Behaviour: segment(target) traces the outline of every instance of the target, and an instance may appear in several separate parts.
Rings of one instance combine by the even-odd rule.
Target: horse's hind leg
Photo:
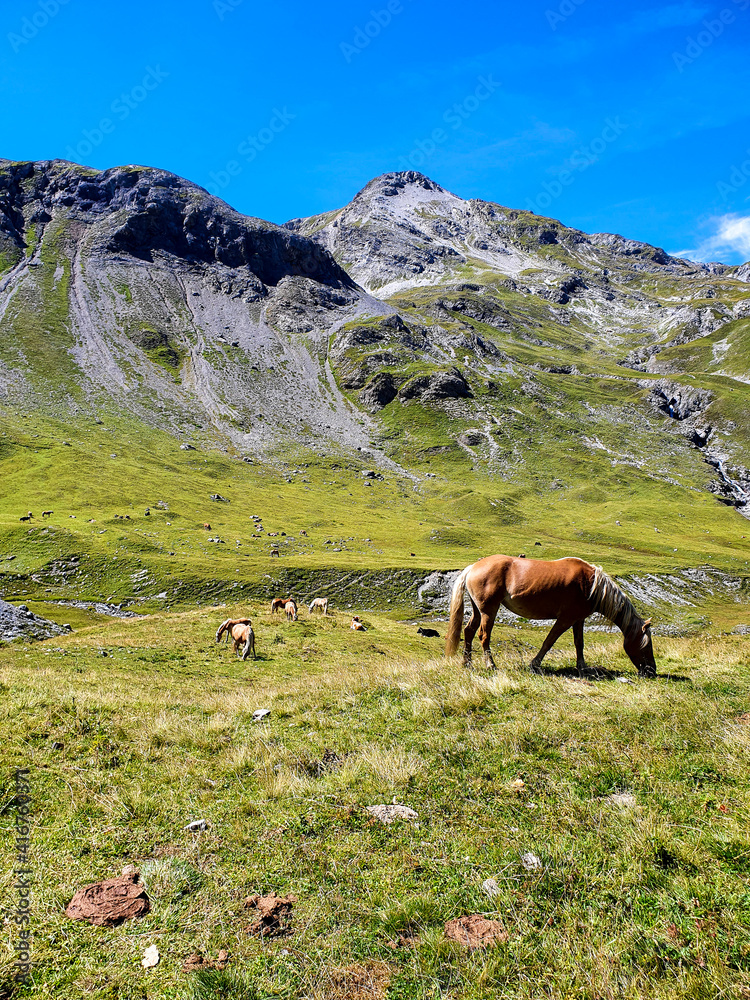
[[[466,624],[464,630],[464,652],[463,656],[464,666],[470,667],[472,660],[472,645],[474,637],[480,625],[481,619],[479,608],[474,602],[470,595],[468,594],[472,613],[470,619]]]
[[[481,613],[480,640],[483,649],[485,666],[492,669],[497,669],[490,647],[491,634],[495,619],[495,615],[490,615],[486,613]]]
[[[539,651],[533,658],[530,665],[530,669],[535,673],[541,673],[541,662],[545,655],[561,635],[571,627],[571,622],[558,619],[553,626],[547,636]]]

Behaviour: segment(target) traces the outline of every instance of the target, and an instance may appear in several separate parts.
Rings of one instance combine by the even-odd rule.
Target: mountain
[[[324,364],[328,331],[364,311],[371,315],[380,309],[319,245],[272,224],[240,215],[200,188],[163,171],[129,166],[99,172],[61,161],[37,164],[0,162],[0,398],[12,406],[88,415],[120,411],[180,435],[201,434],[253,454],[274,448],[287,421],[316,428],[355,447],[363,435]]]
[[[746,467],[749,425],[743,408],[749,368],[750,268],[700,264],[671,257],[661,249],[612,234],[589,235],[544,218],[478,200],[464,201],[415,171],[376,177],[342,210],[287,223],[288,228],[324,246],[360,285],[398,310],[400,319],[376,323],[370,333],[341,331],[334,339],[333,352],[347,388],[359,390],[361,403],[377,407],[394,399],[437,394],[421,370],[426,365],[458,363],[449,383],[461,398],[473,379],[483,379],[482,399],[492,405],[521,393],[541,405],[565,398],[582,379],[606,378],[618,383],[603,394],[609,397],[605,410],[594,408],[583,421],[615,456],[619,450],[607,441],[615,424],[636,425],[660,436],[667,424],[653,419],[656,412],[676,420],[688,446],[697,447],[717,474],[710,488],[743,508],[750,496],[750,475]],[[497,412],[472,434],[490,461],[501,412]],[[656,464],[656,472],[669,476],[659,452],[631,441],[632,461]],[[622,394],[637,393],[636,411],[616,405]],[[710,388],[700,389],[684,379],[710,378]],[[538,372],[568,376],[566,389],[559,378],[545,380]],[[639,379],[633,372],[669,377]],[[741,391],[743,404],[731,397]]]
[[[104,561],[148,551],[166,567],[181,544],[194,573],[236,572],[219,548],[206,547],[201,525],[219,517],[207,498],[242,485],[247,505],[225,507],[222,524],[243,544],[243,510],[263,500],[307,531],[313,510],[333,535],[328,549],[292,545],[284,518],[278,522],[282,554],[323,567],[364,558],[391,566],[417,559],[426,568],[450,567],[487,551],[540,545],[541,556],[580,551],[625,566],[711,563],[746,568],[743,513],[750,515],[750,265],[700,264],[672,257],[659,248],[611,234],[586,234],[546,218],[479,200],[463,200],[417,172],[391,173],[372,180],[345,208],[278,226],[240,214],[201,188],[164,171],[132,165],[99,172],[66,161],[0,162],[0,413],[8,430],[0,435],[0,465],[10,494],[0,498],[0,549],[25,551],[29,573],[43,561],[46,545],[30,546],[37,528],[18,527],[18,514],[37,506],[69,508],[72,520],[95,493],[92,517],[119,531],[117,547],[71,520],[60,540],[59,565],[95,549]],[[159,542],[122,524],[149,500],[169,511],[179,495],[190,534],[176,536],[177,516]]]

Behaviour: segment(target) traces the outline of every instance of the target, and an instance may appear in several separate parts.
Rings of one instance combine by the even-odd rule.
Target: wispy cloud
[[[669,28],[690,26],[697,23],[711,12],[712,6],[698,5],[688,0],[686,2],[664,6],[638,12],[623,25],[624,29],[633,35],[640,34],[648,34]]]
[[[673,255],[703,262],[720,260],[729,263],[742,263],[750,260],[750,216],[742,216],[735,214],[729,214],[710,220],[715,231],[699,243],[695,249],[675,251]]]

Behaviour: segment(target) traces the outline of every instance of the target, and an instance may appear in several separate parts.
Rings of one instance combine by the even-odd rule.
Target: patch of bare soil
[[[500,922],[488,919],[478,914],[474,914],[455,918],[446,922],[445,927],[445,934],[448,939],[455,941],[465,948],[472,950],[490,947],[496,944],[507,942],[510,936]]]
[[[75,920],[85,920],[94,925],[112,927],[120,924],[127,920],[143,916],[150,911],[150,903],[144,887],[140,882],[139,872],[130,872],[121,876],[88,885],[77,891],[67,907],[65,912],[68,917]]]
[[[255,919],[246,929],[247,933],[260,937],[267,937],[282,936],[291,932],[291,919],[293,904],[297,901],[297,897],[293,895],[279,897],[274,892],[266,896],[254,895],[245,899],[245,909],[252,909],[256,911]]]
[[[203,970],[223,970],[227,965],[229,961],[229,953],[224,949],[220,950],[216,959],[212,959],[199,952],[195,952],[188,956],[183,965],[182,971],[186,973]]]

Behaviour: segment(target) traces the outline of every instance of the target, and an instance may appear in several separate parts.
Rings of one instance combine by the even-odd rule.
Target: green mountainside
[[[369,183],[345,209],[280,227],[241,215],[202,189],[164,171],[130,166],[99,172],[62,161],[23,163],[0,160],[0,585],[6,597],[170,603],[270,592],[278,582],[384,604],[412,605],[427,574],[459,568],[495,550],[551,558],[574,553],[622,574],[665,574],[701,566],[747,576],[750,500],[750,268],[678,261],[657,248],[609,234],[587,235],[553,221],[481,201],[463,201],[418,173],[387,174]]]

